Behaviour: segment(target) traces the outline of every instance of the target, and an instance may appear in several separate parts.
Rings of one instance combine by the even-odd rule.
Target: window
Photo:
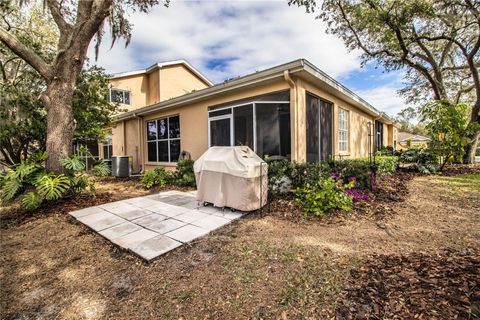
[[[93,166],[94,161],[98,160],[99,153],[98,142],[95,140],[88,140],[80,138],[76,138],[73,142],[73,154],[81,159],[85,163],[85,167],[88,171]]]
[[[383,123],[379,121],[376,120],[375,123],[375,149],[376,151],[380,150],[383,146]]]
[[[306,108],[306,134],[307,144],[306,148],[307,154],[307,162],[316,162],[328,160],[332,154],[333,144],[333,104],[307,92],[306,97],[307,110]]]
[[[110,101],[116,103],[127,105],[130,105],[130,92],[128,91],[110,88]]]
[[[348,150],[348,111],[347,111],[343,109],[339,108],[338,117],[338,135],[339,151],[342,152],[347,152]]]
[[[104,160],[108,160],[111,159],[113,151],[112,142],[112,136],[110,135],[108,135],[103,143],[103,158]]]
[[[147,158],[149,162],[177,162],[180,154],[180,123],[179,116],[177,115],[147,122]]]

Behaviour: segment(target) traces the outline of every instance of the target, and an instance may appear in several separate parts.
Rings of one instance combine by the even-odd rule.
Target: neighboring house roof
[[[305,59],[300,59],[290,62],[244,76],[225,81],[219,84],[164,101],[118,115],[114,121],[120,121],[141,115],[145,115],[156,112],[159,110],[176,107],[208,99],[214,96],[232,92],[237,90],[244,89],[260,84],[276,81],[281,78],[285,78],[285,73],[292,75],[298,76],[320,86],[328,92],[359,108],[368,114],[377,117],[387,123],[396,125],[390,117],[383,112],[378,110],[352,91],[334,79]]]
[[[164,67],[178,65],[183,65],[188,69],[194,74],[210,86],[214,84],[195,68],[185,60],[181,59],[182,60],[176,60],[157,63],[145,69],[113,74],[109,79],[114,79],[131,76],[145,73],[149,73],[157,69]]]
[[[397,138],[399,142],[405,142],[409,140],[413,142],[427,142],[431,140],[430,138],[425,136],[419,135],[414,134],[406,132],[398,132]]]

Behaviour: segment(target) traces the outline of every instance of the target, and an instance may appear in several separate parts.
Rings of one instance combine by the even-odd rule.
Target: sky
[[[361,68],[360,51],[348,51],[340,38],[326,33],[326,26],[321,20],[315,19],[316,14],[307,14],[304,9],[288,5],[286,0],[206,0],[200,1],[172,0],[168,8],[161,5],[155,7],[148,13],[130,13],[130,20],[133,24],[133,36],[129,45],[125,47],[125,41],[117,41],[112,48],[108,34],[103,38],[98,59],[95,63],[93,42],[89,50],[90,64],[96,64],[104,68],[110,74],[146,68],[158,62],[185,59],[215,84],[230,78],[244,75],[301,58],[305,58],[379,109],[393,116],[405,107],[404,100],[396,93],[402,84],[402,72],[387,73],[373,62]]]

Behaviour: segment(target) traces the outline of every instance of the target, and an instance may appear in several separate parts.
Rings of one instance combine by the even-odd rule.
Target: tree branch
[[[53,18],[59,29],[60,33],[70,33],[72,28],[70,24],[66,22],[62,15],[60,8],[58,4],[55,0],[46,0],[46,4],[48,7]]]
[[[47,63],[38,55],[31,49],[22,43],[14,36],[1,27],[0,28],[0,39],[8,48],[34,68],[48,83],[52,77],[52,70],[51,66]]]

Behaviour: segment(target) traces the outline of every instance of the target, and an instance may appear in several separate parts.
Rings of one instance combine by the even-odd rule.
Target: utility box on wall
[[[112,159],[112,176],[121,178],[128,177],[132,174],[132,166],[133,158],[130,156],[113,156]]]

